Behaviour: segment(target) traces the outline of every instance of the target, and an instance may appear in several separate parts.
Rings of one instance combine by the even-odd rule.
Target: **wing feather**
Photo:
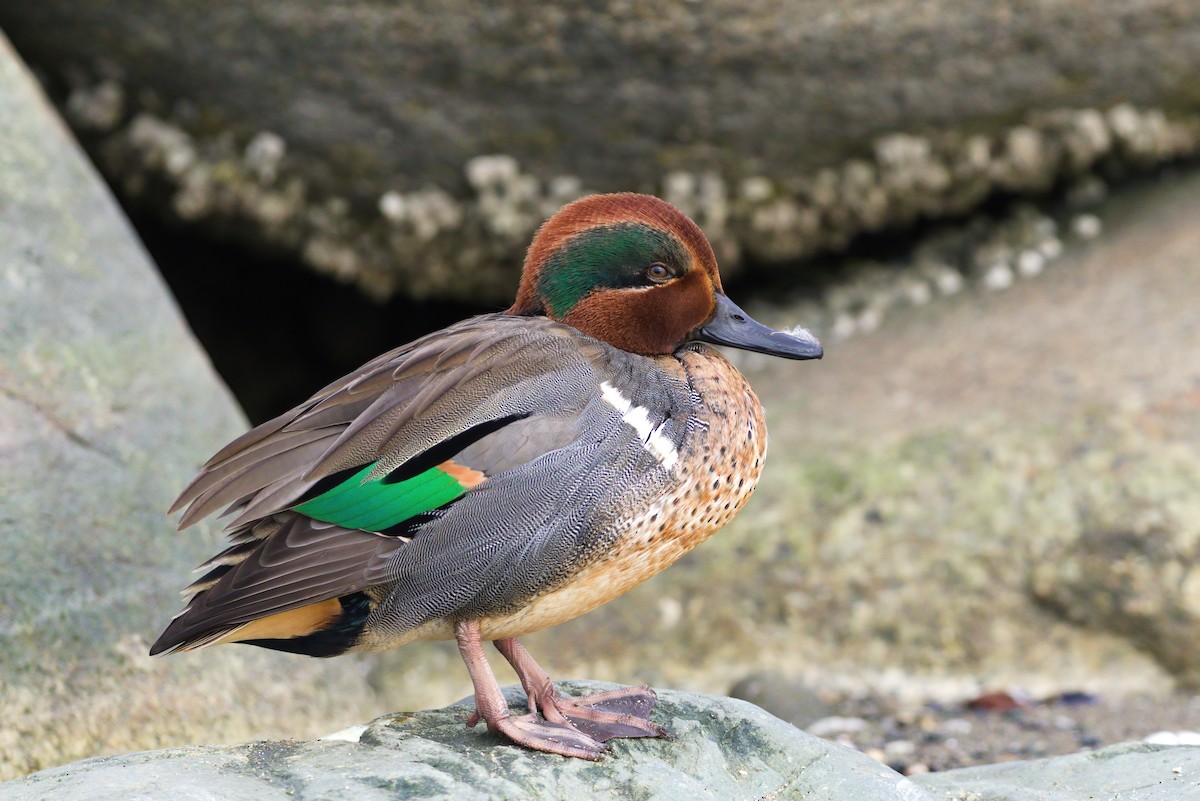
[[[233,529],[291,507],[322,478],[376,462],[372,479],[382,476],[437,445],[474,427],[502,417],[534,414],[561,408],[565,387],[578,388],[589,383],[588,353],[580,352],[578,331],[546,319],[484,315],[387,353],[322,390],[304,403],[243,435],[214,455],[176,501],[171,510],[185,509],[181,529],[226,506],[226,512],[241,511],[228,528]],[[549,374],[573,374],[576,381],[546,381]],[[557,393],[547,390],[548,385],[559,387]]]
[[[213,560],[214,570],[194,584],[194,595],[154,644],[151,653],[198,647],[213,642],[250,621],[361,591],[383,580],[385,567],[391,556],[405,545],[406,538],[390,537],[322,523],[295,513],[287,513],[260,523],[272,530],[254,547],[234,546],[246,550],[241,560],[231,564],[221,564],[240,555],[231,548]]]
[[[605,350],[572,328],[544,319],[489,315],[468,321],[380,356],[290,411],[248,432],[215,454],[172,506],[183,511],[181,528],[225,507],[225,514],[237,513],[227,527],[232,545],[205,565],[206,573],[191,586],[189,602],[154,645],[154,653],[196,647],[236,637],[235,631],[253,621],[352,594],[396,580],[389,566],[414,537],[444,517],[444,509],[417,515],[411,527],[388,527],[404,535],[374,533],[318,521],[292,510],[324,479],[376,465],[368,479],[379,478],[412,462],[454,456],[453,469],[472,477],[465,495],[487,489],[490,476],[504,473],[568,445],[579,435],[574,413],[597,396],[596,365]],[[486,541],[460,547],[488,550]],[[459,453],[443,455],[453,442]]]
[[[260,448],[251,453],[241,455],[241,463],[236,470],[221,469],[215,472],[203,492],[192,500],[180,523],[181,529],[223,507],[237,505],[240,501],[253,495],[256,501],[261,500],[261,496],[274,497],[281,488],[293,486],[292,478],[305,470],[314,460],[319,459],[337,435],[336,431],[327,432],[303,432],[306,436],[294,438],[276,448]]]

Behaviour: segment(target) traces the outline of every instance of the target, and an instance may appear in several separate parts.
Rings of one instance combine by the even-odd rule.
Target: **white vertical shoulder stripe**
[[[645,448],[668,470],[673,469],[678,460],[678,454],[674,443],[662,432],[666,424],[665,420],[656,427],[651,424],[648,410],[641,406],[636,406],[614,386],[605,381],[601,385],[602,399],[620,413],[623,421],[632,427],[642,441]]]

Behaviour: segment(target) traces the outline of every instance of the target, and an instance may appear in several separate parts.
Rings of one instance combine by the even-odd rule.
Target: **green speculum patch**
[[[587,294],[596,289],[620,289],[647,285],[645,269],[655,262],[680,265],[686,264],[686,255],[677,240],[668,233],[641,223],[619,223],[588,229],[570,239],[547,259],[541,270],[538,281],[538,290],[549,306],[548,310],[556,319],[565,316]]]
[[[373,531],[382,531],[398,525],[415,516],[442,506],[461,496],[466,490],[457,480],[437,467],[430,468],[409,479],[393,483],[386,483],[381,479],[363,481],[375,465],[370,464],[324,493],[292,508],[298,512],[314,519],[344,527]]]

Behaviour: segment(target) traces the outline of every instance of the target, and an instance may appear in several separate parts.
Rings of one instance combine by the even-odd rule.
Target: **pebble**
[[[867,726],[867,721],[860,717],[829,716],[815,721],[806,728],[809,733],[819,737],[828,737],[835,734],[847,734],[863,731]]]
[[[274,182],[279,172],[279,167],[286,153],[286,141],[277,134],[267,131],[263,131],[256,134],[245,147],[243,154],[243,160],[249,170],[262,184],[270,184]]]
[[[1054,219],[1050,217],[1042,215],[1035,210],[1034,213],[1038,215],[1035,220],[1033,226],[1034,230],[1039,237],[1047,238],[1051,238],[1057,235],[1058,231],[1058,226]]]
[[[878,306],[871,306],[863,311],[859,316],[855,327],[864,334],[878,329],[883,320],[883,310]]]
[[[323,741],[343,741],[356,743],[360,741],[362,734],[366,732],[369,727],[364,724],[357,724],[318,738]]]
[[[1061,730],[1068,730],[1076,728],[1076,723],[1074,719],[1066,715],[1057,715],[1053,721],[1055,727]]]
[[[469,184],[477,191],[482,191],[503,186],[515,180],[520,172],[519,164],[513,156],[500,154],[502,155],[481,155],[468,160],[464,167],[464,173]]]
[[[901,306],[925,306],[937,296],[951,296],[971,287],[988,291],[1000,291],[1012,287],[1018,280],[1040,276],[1066,249],[1059,230],[1068,230],[1074,238],[1096,237],[1103,226],[1097,214],[1074,214],[1064,200],[1047,211],[1028,201],[1016,201],[997,217],[977,216],[957,225],[936,228],[915,244],[907,257],[883,261],[868,258],[848,261],[840,278],[825,288],[818,299],[806,301],[816,309],[808,317],[817,321],[815,335],[839,342],[880,329],[890,311]],[[672,174],[670,187],[676,194],[699,198],[702,181],[689,174]],[[751,180],[749,186],[742,185],[742,196],[751,195],[761,200],[760,211],[778,199],[767,199],[767,184]],[[894,164],[902,163],[908,155],[919,160],[920,154],[892,142],[887,151]],[[1051,214],[1063,214],[1061,225]]]
[[[985,272],[983,282],[984,286],[988,289],[993,291],[1006,289],[1012,286],[1014,282],[1014,276],[1012,268],[1008,265],[1003,263],[997,263],[988,268]]]
[[[773,186],[770,180],[761,176],[755,176],[744,179],[741,185],[741,190],[743,198],[750,203],[762,203],[768,200],[773,196],[774,192]]]
[[[946,720],[942,721],[940,729],[943,734],[948,736],[955,735],[967,735],[971,733],[973,729],[972,722],[964,718],[951,718]]]
[[[1063,253],[1063,245],[1060,239],[1055,238],[1051,238],[1040,243],[1038,247],[1040,252],[1048,261],[1058,258]]]
[[[1150,744],[1167,745],[1186,745],[1191,746],[1200,745],[1200,732],[1190,731],[1170,731],[1164,730],[1153,733],[1144,738],[1143,742]]]
[[[1007,711],[1029,707],[1030,699],[1021,692],[1014,690],[1012,691],[995,691],[982,694],[966,702],[965,706],[969,709],[980,711]]]
[[[390,222],[395,223],[402,222],[407,213],[407,204],[402,194],[393,190],[385,193],[379,198],[378,207],[381,215]]]
[[[103,81],[94,86],[78,88],[72,91],[66,102],[65,111],[72,123],[86,130],[97,132],[108,132],[119,124],[125,112],[125,98],[124,87],[113,81]]]
[[[1020,253],[1017,258],[1017,272],[1024,277],[1033,277],[1042,273],[1046,264],[1046,259],[1044,255],[1036,250],[1025,250]]]
[[[1072,220],[1071,227],[1073,232],[1082,239],[1093,239],[1099,236],[1102,231],[1102,222],[1098,216],[1091,214],[1082,214],[1077,216]]]
[[[964,286],[964,280],[962,274],[950,267],[946,266],[942,266],[937,269],[934,280],[937,288],[940,293],[945,296],[951,296],[956,294],[962,290]]]
[[[1069,706],[1082,705],[1093,705],[1101,702],[1101,698],[1098,694],[1082,691],[1066,691],[1047,699],[1047,703],[1055,703]],[[1140,408],[1133,411],[1137,414]]]
[[[854,334],[856,330],[856,324],[854,318],[843,311],[836,316],[832,325],[831,330],[832,337],[837,340],[843,340],[848,338]]]
[[[886,743],[884,747],[884,753],[889,762],[896,761],[901,761],[911,756],[916,751],[914,743],[908,740],[894,740]]]
[[[927,282],[919,280],[907,280],[902,285],[900,292],[908,301],[911,305],[920,306],[927,304],[933,299],[933,291]]]

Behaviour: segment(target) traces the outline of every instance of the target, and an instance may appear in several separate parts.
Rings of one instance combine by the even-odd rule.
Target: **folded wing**
[[[206,574],[189,588],[189,602],[155,644],[152,654],[235,640],[322,655],[344,651],[378,598],[371,590],[392,579],[387,566],[430,523],[440,519],[464,497],[488,487],[488,480],[571,444],[578,431],[572,413],[596,394],[595,362],[604,358],[601,347],[567,327],[542,319],[491,315],[471,320],[381,356],[284,415],[260,425],[219,451],[174,503],[172,511],[183,509],[181,528],[220,510],[233,517],[227,527],[232,545],[200,567]]]

